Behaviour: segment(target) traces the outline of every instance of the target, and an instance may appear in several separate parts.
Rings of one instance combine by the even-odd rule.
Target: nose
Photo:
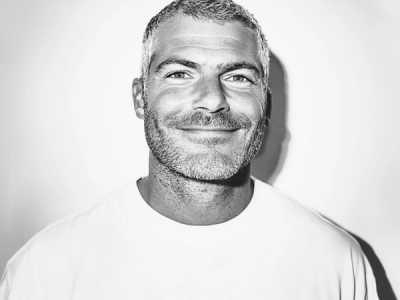
[[[218,76],[210,78],[203,78],[199,83],[197,88],[199,92],[197,97],[193,102],[192,106],[194,110],[202,110],[206,111],[210,113],[214,113],[224,111],[228,111],[229,107],[223,85],[222,85]]]

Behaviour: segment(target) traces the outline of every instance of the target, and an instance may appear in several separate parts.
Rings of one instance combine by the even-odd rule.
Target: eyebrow
[[[223,72],[221,73],[225,73],[240,69],[248,69],[254,71],[259,78],[261,77],[261,73],[258,67],[255,65],[251,63],[244,61],[240,61],[242,62],[229,63],[225,65],[219,65],[218,68]]]
[[[162,70],[165,66],[173,64],[179,64],[189,68],[196,69],[200,67],[200,65],[194,62],[183,59],[181,59],[169,58],[162,62],[156,67],[155,72],[156,73],[157,73]]]
[[[244,61],[240,61],[242,62],[237,62],[225,64],[222,64],[218,65],[218,69],[223,73],[225,73],[236,70],[241,69],[248,69],[254,71],[259,78],[261,77],[261,73],[258,67],[254,64]],[[192,69],[196,69],[201,68],[199,64],[188,60],[182,59],[173,58],[169,58],[162,62],[156,67],[155,72],[156,73],[160,72],[162,69],[168,65],[175,64],[179,64]]]

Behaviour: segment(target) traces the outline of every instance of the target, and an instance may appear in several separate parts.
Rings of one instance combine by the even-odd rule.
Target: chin
[[[205,154],[197,154],[186,157],[181,159],[178,163],[176,162],[169,166],[171,170],[184,176],[195,180],[211,181],[220,180],[226,180],[236,175],[239,171],[245,164],[238,162],[238,160],[230,158],[226,155],[211,153]]]

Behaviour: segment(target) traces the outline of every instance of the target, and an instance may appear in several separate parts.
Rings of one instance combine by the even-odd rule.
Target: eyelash
[[[249,78],[243,75],[233,75],[229,77],[229,79],[235,77],[239,77],[243,78],[247,81],[253,84],[254,84],[253,80],[252,80]],[[233,79],[232,81],[234,81]]]
[[[165,76],[165,78],[172,78],[173,75],[180,74],[184,74],[184,76],[188,76],[188,77],[192,78],[187,72],[183,71],[175,71],[171,73],[170,73]],[[247,77],[243,75],[233,75],[227,78],[229,79],[235,77],[239,77],[243,78],[248,82],[252,84],[254,84],[254,81]],[[173,78],[175,79],[179,79],[183,80],[188,78]],[[234,81],[233,79],[232,81]]]
[[[171,78],[173,75],[178,74],[183,74],[187,76],[191,77],[189,74],[183,71],[175,71],[171,73],[170,73],[165,76],[165,78]],[[174,78],[177,79],[186,79],[184,78]]]

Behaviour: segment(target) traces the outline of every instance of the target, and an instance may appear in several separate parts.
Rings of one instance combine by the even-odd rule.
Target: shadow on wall
[[[272,184],[281,171],[287,152],[287,147],[290,137],[289,133],[286,126],[287,114],[287,88],[286,73],[282,64],[276,56],[271,52],[270,71],[269,86],[272,96],[272,103],[268,103],[270,108],[272,107],[271,121],[269,126],[266,131],[261,149],[252,164],[252,175],[262,181],[268,183]]]
[[[397,300],[396,296],[390,283],[386,275],[386,272],[382,264],[376,255],[373,249],[369,244],[359,237],[351,232],[347,231],[350,235],[354,237],[360,245],[371,266],[376,280],[378,295],[380,300]]]
[[[287,153],[290,134],[286,126],[288,106],[287,91],[287,81],[285,69],[279,59],[272,53],[271,60],[269,85],[272,95],[272,107],[271,122],[265,134],[263,144],[257,156],[252,164],[252,175],[262,181],[267,183],[272,184],[282,169]],[[384,268],[371,246],[361,238],[343,228],[328,218],[325,218],[344,230],[356,239],[360,245],[372,268],[376,281],[378,295],[381,300],[397,300],[387,276]]]

